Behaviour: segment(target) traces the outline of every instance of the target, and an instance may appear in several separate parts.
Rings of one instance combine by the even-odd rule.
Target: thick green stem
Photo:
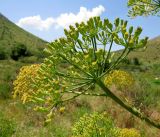
[[[160,129],[160,124],[153,121],[141,113],[136,109],[132,107],[126,103],[124,102],[110,91],[104,84],[101,80],[97,80],[96,82],[103,90],[106,94],[106,96],[111,98],[117,103],[131,113],[142,120],[143,120],[149,124],[159,129]]]
[[[94,40],[94,38],[91,38],[93,49],[93,59],[95,62],[97,58],[96,55],[96,48],[95,50],[96,46]]]
[[[85,53],[85,52],[80,42],[78,40],[77,42],[79,45],[83,53],[84,55]]]

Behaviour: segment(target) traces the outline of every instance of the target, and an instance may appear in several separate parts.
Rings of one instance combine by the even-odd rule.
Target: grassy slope
[[[0,45],[1,49],[2,47],[6,49],[7,52],[10,52],[10,50],[13,45],[13,44],[17,43],[21,43],[27,46],[31,51],[40,50],[43,48],[46,42],[46,41],[43,40],[24,30],[16,25],[10,21],[4,16],[0,13]]]

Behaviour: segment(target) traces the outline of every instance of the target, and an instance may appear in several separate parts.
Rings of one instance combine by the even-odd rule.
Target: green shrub
[[[26,45],[19,43],[17,44],[15,44],[12,48],[11,53],[11,57],[13,60],[17,60],[21,57],[30,56],[32,55],[28,50],[26,46]]]
[[[16,124],[11,120],[6,119],[3,115],[4,114],[0,113],[0,137],[11,137],[15,131],[16,127]]]
[[[133,60],[133,64],[136,65],[140,65],[140,62],[138,58],[136,57],[134,57]]]

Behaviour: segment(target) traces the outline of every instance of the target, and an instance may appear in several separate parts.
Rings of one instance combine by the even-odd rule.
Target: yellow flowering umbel
[[[27,66],[23,66],[20,70],[20,71],[16,79],[13,83],[14,87],[13,96],[15,99],[18,95],[20,97],[23,103],[24,103],[30,100],[32,95],[34,91],[33,89],[33,85],[35,78],[37,74],[37,72],[40,67],[40,65],[39,64],[35,64],[33,65]]]
[[[60,83],[58,79],[59,78],[53,77],[54,76],[48,74],[48,71],[42,71],[42,67],[43,69],[47,69],[48,66],[44,66],[43,64],[35,64],[33,65],[27,66],[23,66],[20,70],[19,74],[18,74],[16,79],[13,83],[14,87],[13,96],[13,98],[20,97],[21,101],[22,99],[23,104],[29,102],[33,102],[34,104],[33,110],[47,113],[45,122],[48,123],[50,122],[52,117],[54,116],[54,112],[57,111],[58,111],[58,102],[59,104],[61,103],[61,99],[60,92],[64,91],[63,90],[61,85],[60,87]],[[65,108],[64,107],[60,107],[59,110],[60,113],[64,112]],[[49,77],[50,75],[50,79]]]
[[[120,134],[119,137],[141,137],[140,133],[138,132],[140,131],[136,131],[138,130],[131,128],[133,129],[129,129],[125,128],[120,130]]]
[[[118,128],[115,126],[114,127],[113,121],[107,116],[108,115],[104,113],[100,114],[98,113],[95,113],[91,114],[86,114],[80,118],[78,122],[75,123],[72,129],[72,132],[73,136],[71,137],[141,137],[141,136],[138,130],[131,128],[133,129],[129,129],[125,128],[124,129]]]
[[[105,78],[104,82],[106,86],[109,86],[114,85],[119,88],[122,89],[129,87],[131,87],[134,83],[135,82],[133,76],[129,73],[125,71],[119,70],[113,70],[115,71],[111,71]]]
[[[119,137],[115,135],[119,132],[115,130],[114,131],[114,126],[112,121],[106,114],[102,114],[94,113],[92,114],[86,114],[80,118],[78,122],[75,123],[72,129],[73,135],[72,137],[104,137],[106,136]]]

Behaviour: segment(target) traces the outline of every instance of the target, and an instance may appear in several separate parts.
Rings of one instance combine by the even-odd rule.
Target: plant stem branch
[[[132,107],[126,103],[124,102],[113,93],[107,88],[101,80],[97,80],[96,82],[102,89],[106,94],[106,95],[116,102],[117,103],[122,107],[127,110],[127,111],[131,113],[142,120],[143,120],[149,124],[159,129],[160,129],[160,124],[155,122],[155,121],[152,120],[147,117],[137,110],[136,108]]]

